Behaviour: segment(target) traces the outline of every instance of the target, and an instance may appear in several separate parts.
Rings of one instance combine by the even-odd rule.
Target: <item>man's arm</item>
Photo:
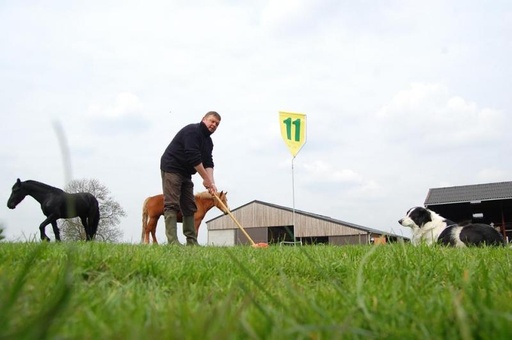
[[[214,182],[213,175],[213,168],[204,168],[203,164],[201,163],[194,167],[195,169],[203,179],[203,184],[206,189],[212,194],[217,193],[217,189]]]

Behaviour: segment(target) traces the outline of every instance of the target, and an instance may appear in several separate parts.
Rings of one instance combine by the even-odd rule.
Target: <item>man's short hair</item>
[[[213,117],[217,118],[220,122],[221,118],[220,114],[215,111],[210,111],[206,113],[203,118],[204,119],[210,116],[215,116]]]

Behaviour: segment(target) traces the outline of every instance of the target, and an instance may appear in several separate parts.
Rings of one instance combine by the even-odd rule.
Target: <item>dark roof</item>
[[[442,204],[473,202],[481,201],[504,200],[512,199],[512,182],[498,182],[496,183],[492,183],[471,185],[435,188],[430,189],[424,204],[426,206]]]
[[[398,237],[403,237],[403,236],[384,231],[371,228],[344,221],[331,218],[327,216],[307,212],[300,210],[295,209],[295,213],[306,216],[336,224],[339,224],[360,230],[381,235],[386,235]],[[258,200],[254,200],[250,202],[231,210],[232,212],[243,208],[252,204],[259,204],[268,206],[277,209],[293,212],[294,209]],[[207,223],[223,216],[224,215],[220,215],[206,222]]]

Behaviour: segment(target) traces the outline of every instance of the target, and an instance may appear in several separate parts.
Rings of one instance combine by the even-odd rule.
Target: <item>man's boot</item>
[[[168,244],[171,245],[180,245],[180,243],[177,236],[177,212],[173,211],[165,211],[164,214],[165,223],[166,231],[166,235],[168,240]]]
[[[186,243],[188,247],[190,245],[193,246],[199,245],[197,241],[197,236],[194,223],[194,217],[193,215],[191,216],[183,216],[183,232],[186,237]]]

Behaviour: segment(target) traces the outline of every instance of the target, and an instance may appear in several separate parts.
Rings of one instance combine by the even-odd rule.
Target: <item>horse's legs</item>
[[[151,232],[147,226],[145,230],[144,228],[144,232],[143,243],[145,244],[149,244],[150,242],[150,234]]]
[[[148,241],[149,235],[148,237],[149,233],[148,233],[145,228],[143,231],[142,242],[143,244],[147,244],[149,243]]]
[[[149,216],[147,221],[146,219],[146,223],[143,223],[143,228],[144,226],[143,233],[143,243],[145,244],[149,244],[150,242],[151,225],[150,224],[152,219]]]
[[[88,241],[92,240],[92,237],[88,222],[88,221],[86,217],[80,217],[81,222],[85,230],[86,236],[86,241]]]
[[[152,239],[154,244],[158,244],[156,237],[156,232],[154,231],[151,232]],[[149,243],[149,240],[148,241]]]
[[[61,241],[60,235],[60,231],[57,225],[57,220],[51,222],[51,223],[53,230],[53,231],[55,235],[56,241]]]
[[[158,244],[156,237],[156,228],[157,224],[159,216],[158,217],[158,218],[152,217],[150,217],[148,222],[146,232],[146,236],[145,243],[149,243],[150,242],[149,238],[151,234],[151,236],[154,244]]]
[[[41,223],[39,227],[41,240],[46,241],[50,241],[50,239],[45,233],[45,228],[46,226],[54,221],[56,221],[56,218],[51,214]]]

